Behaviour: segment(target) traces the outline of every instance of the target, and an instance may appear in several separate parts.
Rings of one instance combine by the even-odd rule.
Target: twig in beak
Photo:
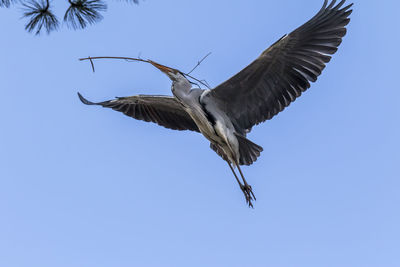
[[[93,72],[95,72],[94,64],[93,60],[98,59],[120,59],[125,60],[129,62],[136,61],[148,63],[154,65],[156,64],[162,66],[166,68],[171,68],[158,63],[151,60],[145,60],[140,58],[120,57],[112,57],[108,56],[96,57],[90,57],[90,56],[86,58],[79,58],[80,61],[89,60],[91,64]],[[181,72],[184,76],[189,77],[189,78],[194,80],[205,86],[209,89],[211,89],[207,82],[203,82],[204,80],[203,81],[193,77],[189,74],[199,65],[200,65],[203,60],[211,54],[211,51],[210,53],[206,55],[203,59],[199,61],[195,68],[190,72],[189,73],[185,73]]]

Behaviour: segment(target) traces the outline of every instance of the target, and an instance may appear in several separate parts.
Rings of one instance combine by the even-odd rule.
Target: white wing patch
[[[204,91],[200,96],[200,102],[203,103],[203,99],[206,95],[210,93],[211,90],[208,89]]]

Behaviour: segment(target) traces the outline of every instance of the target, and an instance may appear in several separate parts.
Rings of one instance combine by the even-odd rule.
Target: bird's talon
[[[249,207],[254,208],[253,204],[252,203],[253,199],[255,202],[256,198],[254,194],[250,185],[246,184],[244,185],[240,185],[240,187],[245,196],[246,202],[247,203]]]

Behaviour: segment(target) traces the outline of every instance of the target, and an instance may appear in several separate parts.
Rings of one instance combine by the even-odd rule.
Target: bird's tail
[[[240,155],[239,164],[242,165],[251,165],[252,163],[256,161],[263,149],[262,147],[254,143],[245,137],[241,135],[237,134],[235,134],[239,143],[239,151]]]

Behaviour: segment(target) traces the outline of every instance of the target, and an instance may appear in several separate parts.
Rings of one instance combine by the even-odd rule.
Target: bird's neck
[[[180,79],[178,80],[173,82],[171,90],[172,90],[173,95],[183,102],[187,102],[185,101],[188,100],[190,92],[191,86],[190,82],[186,79]]]

